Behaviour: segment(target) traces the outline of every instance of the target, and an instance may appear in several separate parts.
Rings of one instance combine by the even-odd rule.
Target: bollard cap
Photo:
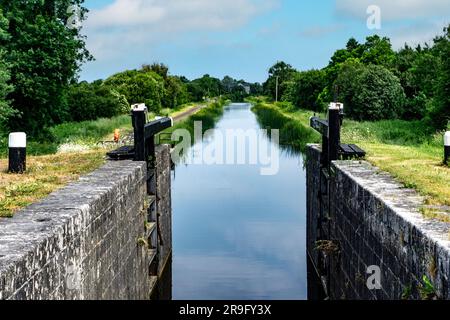
[[[135,112],[143,111],[147,111],[147,108],[145,104],[143,103],[139,104],[133,104],[132,107],[132,111]]]
[[[26,148],[26,134],[22,132],[17,132],[15,133],[10,133],[9,138],[9,148]]]
[[[444,146],[449,146],[450,148],[450,131],[447,131],[444,135]]]
[[[342,103],[337,102],[333,102],[329,104],[329,109],[334,110],[338,110],[343,111],[344,107],[344,104]]]

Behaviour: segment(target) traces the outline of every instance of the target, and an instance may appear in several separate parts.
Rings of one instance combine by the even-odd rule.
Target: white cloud
[[[410,25],[392,28],[392,29],[386,31],[390,31],[389,32],[388,36],[390,36],[392,44],[395,49],[399,49],[405,45],[405,43],[410,46],[414,47],[418,45],[424,45],[425,43],[432,44],[432,40],[437,36],[443,34],[443,28],[448,25],[448,21],[435,21],[431,22],[418,23]]]
[[[169,42],[171,37],[175,37],[190,31],[227,31],[240,28],[254,17],[274,7],[280,0],[188,0],[115,0],[112,4],[100,9],[93,10],[89,13],[88,18],[84,25],[84,32],[88,37],[88,47],[98,59],[113,55],[118,46],[138,46],[143,43],[161,43],[162,39]]]
[[[450,16],[450,0],[336,0],[336,7],[339,14],[341,14],[358,18],[363,18],[367,17],[366,9],[371,5],[376,5],[380,7],[381,11],[382,19],[389,20],[393,20],[409,18],[415,18],[437,16]]]

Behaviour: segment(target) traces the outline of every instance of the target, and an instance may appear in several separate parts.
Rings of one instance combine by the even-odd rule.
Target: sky
[[[85,6],[90,10],[87,20],[83,22],[82,32],[87,38],[87,47],[96,59],[83,65],[80,79],[91,81],[105,78],[120,71],[139,68],[143,64],[161,62],[168,65],[172,75],[183,75],[192,80],[206,74],[220,78],[226,75],[252,82],[265,82],[269,68],[277,61],[285,61],[300,71],[327,66],[331,56],[337,49],[344,48],[348,38],[353,37],[362,43],[368,35],[377,34],[390,37],[395,50],[406,44],[415,45],[429,42],[450,23],[450,0],[319,0],[312,1],[296,0],[85,0]]]

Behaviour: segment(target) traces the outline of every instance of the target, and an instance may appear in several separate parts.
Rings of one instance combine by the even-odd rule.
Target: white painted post
[[[444,136],[444,164],[448,165],[449,164],[450,154],[450,131],[447,131]]]
[[[26,170],[26,134],[22,132],[18,132],[9,134],[9,167],[8,172],[13,173],[24,173]]]

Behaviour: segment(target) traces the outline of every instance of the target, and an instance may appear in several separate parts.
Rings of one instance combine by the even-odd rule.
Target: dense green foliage
[[[150,70],[143,69],[141,70],[132,70],[119,73],[112,76],[104,81],[104,85],[111,87],[118,91],[120,94],[124,95],[129,103],[145,103],[150,111],[158,112],[161,110],[165,92],[164,87],[164,81],[162,77],[156,73]]]
[[[295,73],[291,81],[286,82],[286,89],[283,95],[282,100],[294,102],[292,103],[301,108],[310,108],[315,111],[321,111],[321,104],[319,103],[317,98],[323,89],[325,82],[325,73],[320,70],[311,70],[309,71]]]
[[[73,121],[91,120],[93,116],[104,117],[110,117],[128,111],[130,104],[139,103],[145,103],[152,112],[159,113],[164,109],[175,109],[181,105],[192,102],[200,102],[218,96],[238,102],[242,101],[251,94],[261,94],[262,90],[260,84],[249,84],[242,80],[238,81],[228,76],[221,80],[207,75],[191,81],[184,77],[170,75],[168,66],[160,63],[155,63],[151,65],[144,65],[140,70],[129,70],[115,74],[103,81],[99,80],[89,84],[85,82],[73,85],[69,93],[69,104]]]
[[[36,133],[41,131],[42,127],[47,127],[65,121],[70,117],[66,98],[69,85],[74,80],[82,62],[91,58],[85,47],[85,43],[77,28],[67,25],[74,13],[67,9],[74,5],[79,7],[78,14],[79,20],[83,21],[86,11],[81,6],[83,0],[54,0],[50,1],[32,0],[1,0],[0,5],[5,17],[9,20],[8,29],[9,37],[0,39],[0,46],[5,52],[3,58],[9,66],[11,81],[15,89],[7,96],[19,113],[9,119],[9,125],[11,129],[27,128],[28,132]]]
[[[280,100],[284,93],[290,81],[292,80],[296,73],[296,71],[291,65],[284,63],[286,62],[279,61],[269,69],[269,77],[263,85],[264,90],[266,94],[270,96],[272,99],[276,99]],[[278,91],[277,88],[277,82],[278,84]]]
[[[226,75],[221,82],[221,93],[225,98],[230,100],[234,102],[243,102],[248,95],[253,95],[257,96],[263,93],[263,89],[260,83],[248,83],[243,80],[236,80]]]
[[[68,96],[68,103],[70,107],[70,115],[72,120],[75,121],[94,120],[98,118],[109,118],[117,115],[126,113],[129,109],[129,105],[126,97],[111,87],[105,85],[100,81],[96,81],[91,84],[84,82],[71,86]]]
[[[403,89],[398,78],[393,75],[389,70],[382,66],[378,65],[373,65],[365,66],[359,63],[345,63],[335,83],[341,90],[338,96],[338,100],[344,103],[347,107],[345,113],[353,119],[362,120],[370,120],[393,119],[397,118],[401,114],[401,110],[405,97]]]
[[[5,51],[0,47],[0,133],[1,129],[9,118],[14,114],[14,111],[10,105],[9,101],[7,99],[7,95],[12,91],[13,87],[8,83],[10,79],[9,64],[4,60]],[[0,10],[0,41],[6,41],[9,37],[8,32],[7,34],[8,23],[7,19],[3,15],[1,8]]]
[[[78,83],[77,75],[83,62],[93,59],[86,49],[84,38],[80,33],[80,23],[85,19],[87,11],[83,6],[83,0],[0,0],[0,136],[4,136],[11,130],[27,131],[31,140],[45,140],[51,142],[55,139],[51,128],[62,123],[112,117],[128,112],[131,103],[145,103],[152,112],[159,113],[163,110],[174,109],[190,102],[197,102],[223,95],[236,101],[241,101],[252,92],[261,93],[260,84],[252,84],[226,77],[224,81],[207,75],[189,82],[187,78],[170,75],[168,66],[160,63],[144,65],[139,70],[129,70],[115,74],[105,80],[98,80],[91,83],[85,82]]]
[[[278,62],[270,68],[268,79],[264,85],[265,93],[274,100],[276,77],[279,81],[279,98],[292,103],[297,107],[318,111],[324,110],[330,101],[339,100],[345,103],[347,115],[358,120],[400,119],[409,120],[423,120],[437,129],[445,129],[450,119],[450,29],[445,27],[443,35],[436,37],[431,45],[419,46],[412,48],[406,45],[397,52],[393,50],[389,38],[376,36],[368,36],[363,44],[352,38],[348,41],[346,47],[335,52],[331,58],[328,66],[321,70],[297,71],[284,62]]]

